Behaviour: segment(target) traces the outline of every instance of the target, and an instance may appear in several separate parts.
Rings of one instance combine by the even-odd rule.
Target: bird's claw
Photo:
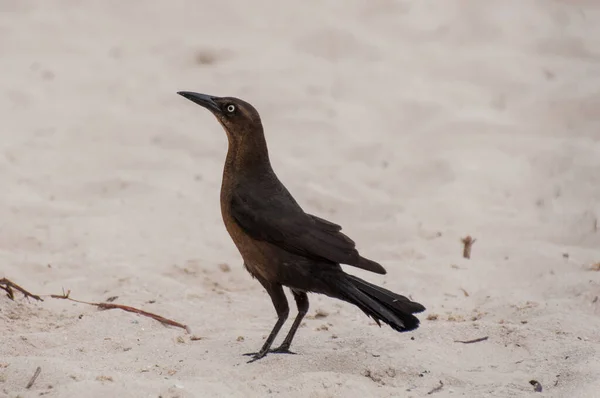
[[[271,350],[268,352],[272,353],[289,354],[296,355],[296,353],[289,350],[289,347],[285,347],[281,346],[279,347]]]
[[[266,356],[266,353],[262,353],[258,352],[260,353],[247,353],[242,355],[248,356],[252,356],[253,358],[248,361],[247,362],[247,363],[251,363],[256,361]]]
[[[252,353],[247,353],[241,354],[244,356],[257,356],[260,354],[257,352],[250,352]]]
[[[247,356],[252,356],[253,358],[249,361],[246,363],[251,363],[256,361],[264,357],[269,353],[289,354],[296,355],[296,353],[291,351],[290,351],[288,347],[278,347],[278,348],[267,350],[269,351],[263,352],[259,352],[245,353],[242,355]]]

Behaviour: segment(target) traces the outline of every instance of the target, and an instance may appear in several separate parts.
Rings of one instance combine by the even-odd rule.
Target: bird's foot
[[[265,357],[268,352],[269,351],[263,351],[265,352],[260,351],[262,352],[248,353],[242,354],[245,356],[253,356],[251,357],[253,358],[246,363],[251,363],[256,361],[264,357]]]
[[[242,355],[246,356],[250,356],[254,357],[247,363],[251,363],[256,361],[264,357],[269,353],[291,354],[296,355],[296,353],[289,350],[289,347],[284,346],[280,346],[280,347],[273,349],[267,350],[263,352],[262,350],[258,352],[249,353],[245,353]]]
[[[296,353],[291,351],[290,351],[288,346],[283,346],[283,345],[279,347],[271,350],[268,352],[272,353],[289,354],[296,355]]]

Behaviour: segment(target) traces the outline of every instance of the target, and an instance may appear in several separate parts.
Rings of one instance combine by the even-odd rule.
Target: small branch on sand
[[[431,395],[437,392],[441,391],[444,385],[442,381],[440,379],[439,384],[439,385],[434,388],[427,393],[427,395]]]
[[[65,294],[59,295],[50,295],[51,298],[60,299],[64,299],[79,303],[95,306],[102,310],[115,309],[120,309],[125,311],[134,313],[151,318],[163,324],[178,327],[184,329],[187,333],[191,333],[191,332],[188,326],[152,313],[147,312],[133,307],[123,305],[104,302],[105,303],[92,303],[73,299],[69,297],[70,291]],[[40,296],[33,294],[11,281],[5,278],[0,278],[0,289],[5,291],[9,299],[14,300],[14,293],[13,289],[18,291],[23,294],[26,298],[32,298],[39,301],[44,301]],[[112,297],[107,300],[111,300],[117,299]],[[31,380],[35,383],[35,378]],[[37,377],[37,374],[33,376]]]
[[[489,336],[485,336],[485,337],[478,338],[470,340],[454,340],[454,342],[458,343],[469,344],[476,343],[488,340],[489,338]]]
[[[3,277],[0,281],[0,289],[6,291],[8,299],[14,300],[14,294],[13,289],[14,289],[20,292],[27,298],[32,298],[39,301],[43,301],[42,298],[29,292],[15,283]]]
[[[137,314],[151,318],[163,324],[178,327],[184,329],[187,333],[191,333],[191,332],[188,326],[152,313],[147,312],[133,307],[117,304],[109,303],[95,303],[82,301],[70,298],[70,290],[60,295],[50,295],[50,297],[57,299],[64,299],[75,302],[95,306],[101,310],[118,309]]]
[[[30,389],[33,385],[40,374],[41,372],[41,367],[38,366],[34,374],[26,386],[26,389]]]
[[[472,245],[475,243],[476,239],[474,239],[469,235],[461,239],[462,242],[464,246],[463,249],[463,257],[470,260]]]

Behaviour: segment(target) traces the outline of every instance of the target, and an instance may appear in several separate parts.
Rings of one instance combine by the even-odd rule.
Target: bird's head
[[[232,97],[219,97],[187,91],[180,91],[178,94],[210,111],[216,117],[227,133],[230,140],[237,141],[241,139],[241,135],[247,135],[256,132],[262,135],[262,126],[259,114],[253,106],[246,102],[240,99]]]

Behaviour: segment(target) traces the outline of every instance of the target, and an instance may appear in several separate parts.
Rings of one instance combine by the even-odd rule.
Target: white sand
[[[588,271],[600,258],[600,232],[593,228],[600,215],[600,5],[593,1],[339,1],[46,1],[2,0],[0,4],[0,274],[39,294],[71,289],[73,298],[97,302],[118,295],[117,303],[132,305],[186,323],[201,340],[147,318],[117,310],[97,311],[94,307],[47,298],[44,304],[0,297],[0,397],[186,397],[422,397],[442,380],[445,386],[432,397],[536,396],[528,380],[537,379],[544,388],[543,397],[597,397],[600,390],[600,299],[600,272]],[[249,366],[240,354],[258,349],[276,319],[269,297],[242,267],[240,257],[221,223],[218,198],[227,138],[210,113],[174,94],[178,89],[237,96],[254,103],[263,116],[275,171],[307,211],[342,224],[364,255],[382,263],[389,271],[385,277],[347,269],[425,304],[421,329],[402,335],[385,326],[380,329],[355,307],[322,296],[311,296],[310,316],[323,309],[328,317],[307,319],[292,345],[298,356],[270,356]],[[460,239],[468,234],[476,238],[471,261],[462,258]],[[43,370],[31,390],[24,388],[38,365]],[[485,336],[488,341],[467,345],[453,342]],[[223,273],[218,264],[227,263],[232,271]]]

